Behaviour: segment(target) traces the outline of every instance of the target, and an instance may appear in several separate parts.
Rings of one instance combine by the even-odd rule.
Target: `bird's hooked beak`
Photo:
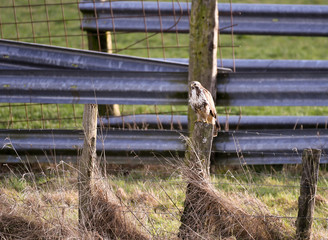
[[[197,86],[195,85],[197,84],[193,83],[190,85],[192,90],[193,89]]]

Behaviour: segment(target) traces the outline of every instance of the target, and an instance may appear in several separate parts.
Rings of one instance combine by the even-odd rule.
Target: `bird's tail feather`
[[[220,126],[216,120],[215,121],[214,129],[213,136],[214,137],[216,137],[217,136],[220,129]]]

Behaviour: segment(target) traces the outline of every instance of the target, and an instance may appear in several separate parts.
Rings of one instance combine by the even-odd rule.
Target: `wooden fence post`
[[[89,197],[91,192],[91,185],[94,174],[95,167],[97,166],[96,144],[97,134],[97,120],[98,108],[96,104],[85,104],[84,108],[83,119],[84,141],[82,152],[82,154],[79,160],[78,165],[79,174],[78,179],[79,201],[79,222],[83,227],[88,225],[89,213],[88,208],[89,210],[90,201]]]
[[[321,150],[317,149],[304,149],[302,157],[302,173],[300,187],[300,195],[298,201],[298,214],[296,222],[296,231],[297,239],[302,240],[307,240],[311,239],[311,231],[313,219],[314,210],[315,202],[315,198],[317,187],[318,176],[320,159],[321,155]]]
[[[216,93],[217,57],[218,21],[218,12],[216,0],[192,0],[191,18],[190,21],[189,66],[188,85],[194,81],[198,81],[206,88],[210,91],[215,101]],[[196,174],[195,178],[209,178],[209,173],[210,159],[213,137],[214,125],[205,123],[194,123],[197,118],[189,105],[188,114],[188,128],[191,141],[185,156],[187,166]],[[184,205],[184,211],[181,217],[181,225],[179,231],[179,237],[182,239],[190,239],[194,232],[199,233],[204,229],[199,229],[202,224],[196,226],[190,223],[191,219],[196,217],[194,210],[195,192],[198,193],[198,186],[192,183],[194,179],[190,179],[186,192],[186,197]]]
[[[184,204],[184,210],[181,216],[181,225],[179,231],[179,239],[192,239],[193,233],[203,232],[201,228],[200,229],[201,224],[194,224],[194,218],[197,217],[195,211],[194,206],[194,202],[195,198],[200,200],[202,196],[197,196],[198,190],[198,185],[194,181],[198,182],[200,180],[209,177],[210,173],[209,169],[210,167],[210,160],[213,137],[214,126],[211,124],[200,122],[196,122],[194,128],[194,133],[191,138],[189,149],[186,153],[186,166],[193,170],[188,177],[191,179],[187,186],[186,192],[186,196]]]
[[[100,32],[98,28],[98,30],[94,32],[89,31],[87,32],[88,40],[88,46],[89,50],[105,52],[110,53],[112,53],[112,40],[111,33],[108,31],[104,32]],[[121,116],[119,106],[118,104],[113,104],[111,105],[98,105],[98,112],[99,116],[103,117],[107,116],[109,119],[109,116]],[[101,162],[101,164],[100,169],[104,175],[106,175],[106,171],[107,165],[106,158],[103,159],[105,160]],[[88,0],[94,3],[94,7],[96,2],[103,2],[107,0]],[[94,13],[94,17],[97,18],[98,16],[96,10]]]
[[[194,81],[198,81],[207,89],[211,92],[215,103],[216,97],[216,93],[217,57],[218,24],[218,15],[217,2],[214,0],[192,0],[192,6],[190,19],[189,50],[189,71],[188,80],[189,84]],[[196,117],[190,106],[189,105],[188,114],[188,128],[190,133],[192,133],[193,128]]]
[[[213,138],[214,125],[202,122],[196,122],[194,126],[193,134],[191,138],[189,149],[186,153],[186,165],[192,165],[191,168],[199,168],[200,172],[204,173],[203,177],[210,177],[210,160]]]

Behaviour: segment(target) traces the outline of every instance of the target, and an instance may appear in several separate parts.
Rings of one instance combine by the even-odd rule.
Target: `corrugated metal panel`
[[[50,46],[38,44],[17,42],[8,40],[0,40],[0,62],[0,68],[7,69],[5,68],[27,69],[63,69],[90,70],[115,71],[131,71],[154,72],[188,72],[188,64],[150,59],[127,56],[111,54],[89,51]]]
[[[321,159],[321,163],[326,163],[328,160],[327,155],[328,139],[327,130],[320,130],[310,129],[308,130],[274,130],[252,131],[245,131],[221,133],[217,137],[213,147],[215,149],[216,155],[215,160],[222,164],[290,164],[301,163],[301,157],[304,148],[315,148],[322,149],[323,155]]]
[[[222,59],[222,66],[232,69],[235,64],[236,72],[296,72],[313,72],[328,71],[328,60],[279,60],[257,59],[234,59],[236,60],[228,59]],[[169,61],[185,63],[188,63],[188,59],[169,58]],[[221,66],[221,60],[218,60],[218,66]]]
[[[187,73],[183,73],[121,72],[93,71],[55,70],[32,70],[8,71],[0,71],[0,102],[21,103],[68,103],[85,104],[89,103],[98,104],[147,104],[151,105],[176,104],[187,104]]]
[[[222,106],[328,106],[328,77],[327,73],[321,72],[297,72],[275,73],[271,73],[242,73],[218,74],[217,96],[217,105]]]
[[[157,72],[161,71],[166,72],[188,72],[188,59],[156,59],[136,58],[128,56],[116,55],[98,52],[87,51],[34,44],[17,42],[6,40],[0,40],[0,53],[3,57],[0,60],[0,69],[15,69],[20,70],[35,69],[67,69],[113,71],[152,71]],[[320,60],[271,60],[249,59],[235,59],[236,72],[264,72],[295,71],[299,72],[310,71],[328,71],[328,61]],[[228,69],[233,68],[233,59],[223,59],[223,66]],[[222,64],[218,59],[218,67]],[[224,69],[219,68],[219,71],[223,72]]]
[[[0,130],[0,144],[5,147],[0,150],[0,163],[18,163],[27,159],[31,162],[51,162],[63,160],[68,161],[75,161],[83,145],[83,131],[61,130]],[[144,159],[153,163],[157,164],[164,159],[156,160],[155,156],[160,157],[164,156],[173,159],[172,156],[184,156],[185,146],[181,140],[179,132],[169,131],[102,131],[98,133],[97,146],[97,151],[99,156],[104,150],[109,162],[118,163],[130,163],[137,164]]]
[[[8,71],[0,71],[0,102],[21,103],[67,103],[130,104],[168,105],[172,104],[181,105],[187,104],[188,95],[187,90],[187,73],[161,72],[126,72],[51,70],[32,70]],[[328,106],[328,72],[294,72],[292,73],[226,73],[218,74],[217,89],[217,106]]]
[[[81,2],[79,6],[83,14],[82,29],[92,31],[105,31],[152,32],[178,32],[185,33],[189,32],[189,14],[191,7],[191,3],[177,2],[151,2],[115,1],[113,2],[98,2],[94,3],[86,2]],[[322,5],[289,5],[267,4],[238,4],[232,4],[233,22],[233,28],[234,34],[278,35],[313,36],[328,36],[328,26],[325,21],[328,17],[328,6]],[[227,34],[231,34],[232,25],[230,15],[230,4],[218,4],[220,28],[220,33]],[[96,10],[98,19],[95,18],[95,8]]]
[[[251,164],[279,164],[300,163],[303,148],[318,148],[323,150],[323,154],[321,159],[321,163],[328,163],[328,159],[326,153],[328,149],[328,130],[319,129],[321,130],[281,130],[220,132],[218,136],[214,139],[213,148],[216,157],[211,161],[215,164],[227,164],[227,165],[244,163]],[[177,161],[184,156],[185,146],[180,133],[176,131],[154,130],[145,131],[117,130],[103,131],[98,134],[97,145],[98,157],[101,152],[105,152],[106,160],[110,163],[120,163],[124,164],[128,163],[137,164],[142,163],[163,164],[167,164],[167,161]],[[0,163],[18,163],[27,159],[31,162],[41,161],[40,162],[76,161],[83,143],[83,136],[82,131],[44,130],[0,130],[0,142],[3,147],[0,151]]]
[[[239,116],[231,115],[228,117],[229,129],[232,130],[250,130],[259,129],[264,130],[271,129],[327,129],[328,121],[328,116]],[[141,115],[113,116],[100,118],[98,125],[102,127],[107,127],[123,129],[165,129],[187,130],[187,115],[165,115],[143,114]],[[219,116],[219,122],[223,130],[226,122],[226,116]]]

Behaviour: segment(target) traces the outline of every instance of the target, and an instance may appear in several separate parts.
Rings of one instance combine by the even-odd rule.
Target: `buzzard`
[[[197,81],[193,81],[190,86],[191,90],[189,96],[189,103],[191,107],[195,112],[197,116],[197,121],[200,121],[213,124],[215,126],[214,135],[215,136],[217,136],[217,132],[219,128],[219,126],[216,120],[217,116],[217,114],[213,98],[210,92],[206,89]]]

